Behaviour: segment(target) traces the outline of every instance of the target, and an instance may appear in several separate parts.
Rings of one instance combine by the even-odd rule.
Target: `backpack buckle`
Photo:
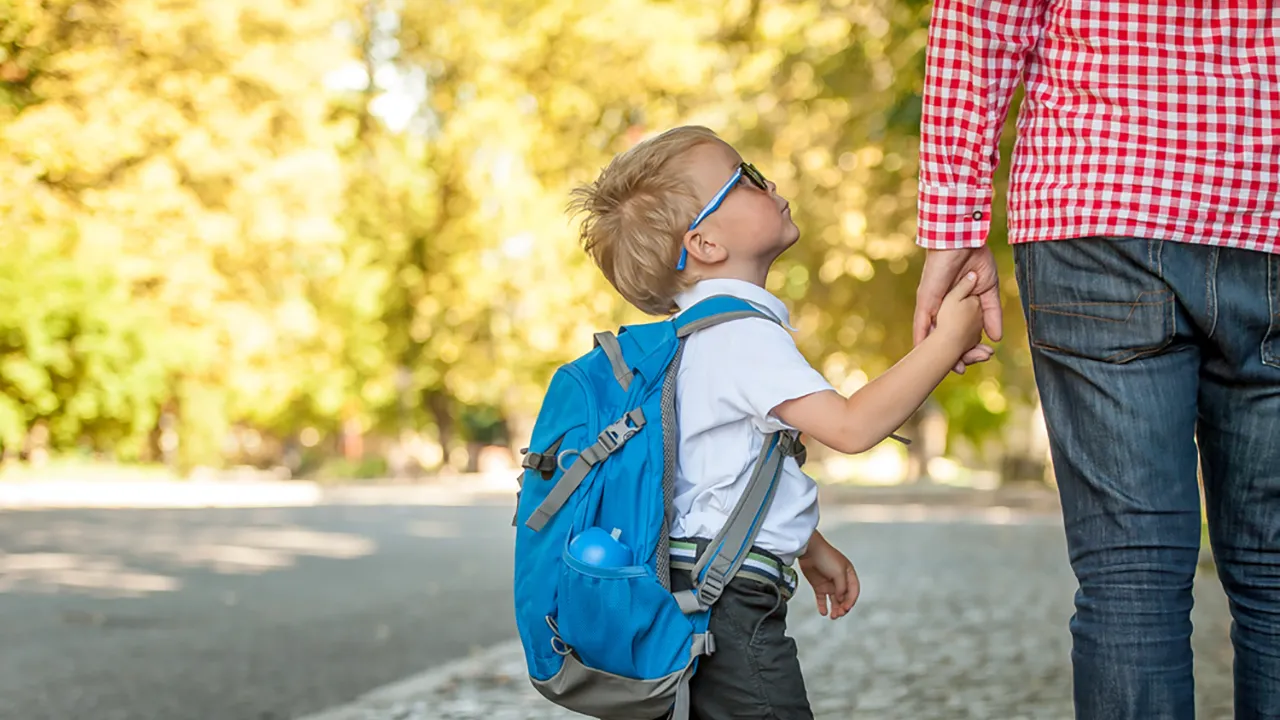
[[[616,449],[636,434],[645,424],[644,414],[638,407],[605,428],[599,435],[597,439],[600,446],[604,451],[606,455],[612,454]]]
[[[529,452],[529,447],[521,450],[525,455],[520,465],[524,468],[538,471],[543,480],[550,480],[558,466],[559,457],[558,452],[563,440],[562,436],[543,452]]]
[[[784,432],[779,441],[779,449],[784,456],[794,457],[798,465],[803,466],[807,458],[807,450],[800,440],[798,435],[791,432]]]
[[[704,607],[710,607],[718,600],[723,591],[727,581],[723,578],[707,573],[703,580],[699,585],[696,592],[696,596],[700,604]]]
[[[634,428],[630,426],[624,421],[617,421],[604,429],[598,436],[598,440],[599,444],[606,454],[611,454],[621,445],[638,431],[638,428]]]

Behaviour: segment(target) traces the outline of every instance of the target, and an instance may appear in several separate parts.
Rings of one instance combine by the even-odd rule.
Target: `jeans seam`
[[[1078,313],[1066,312],[1058,308],[1097,307],[1126,307],[1135,308],[1143,306],[1155,306],[1165,304],[1169,299],[1155,301],[1113,302],[1078,302],[1031,305],[1032,309],[1053,314],[1083,317],[1109,322],[1125,322],[1130,318],[1120,319],[1114,319]],[[1139,297],[1155,294],[1161,296],[1169,296],[1173,294],[1169,291],[1144,291]]]
[[[1269,351],[1272,342],[1280,341],[1280,309],[1277,305],[1280,289],[1277,285],[1277,275],[1280,275],[1280,267],[1276,266],[1277,260],[1274,254],[1267,254],[1267,295],[1269,316],[1268,329],[1263,338],[1260,350],[1261,361],[1266,365],[1274,367],[1280,367],[1280,355]]]
[[[1104,363],[1117,363],[1119,358],[1129,356],[1127,362],[1143,358],[1158,352],[1168,346],[1171,341],[1167,341],[1159,345],[1141,348],[1128,349],[1114,353],[1098,360]],[[1032,343],[1036,349],[1053,351],[1074,357],[1089,359],[1088,357],[1072,350],[1041,342]]]
[[[1031,338],[1035,337],[1036,313],[1032,310],[1035,304],[1034,260],[1036,245],[1033,243],[1027,246],[1023,271],[1027,295],[1027,307],[1026,318],[1028,334]]]
[[[1039,309],[1049,309],[1067,307],[1112,306],[1153,305],[1162,304],[1165,300],[1147,301],[1142,301],[1143,297],[1149,296],[1166,297],[1174,293],[1170,290],[1150,290],[1141,292],[1136,300],[1131,302],[1125,301],[1093,301],[1050,303],[1033,303],[1032,307]]]
[[[1221,249],[1214,247],[1210,256],[1210,265],[1206,272],[1206,304],[1211,316],[1210,325],[1207,332],[1207,338],[1213,339],[1218,319],[1217,284],[1217,272]]]
[[[1166,245],[1165,241],[1156,240],[1151,242],[1156,243],[1157,278],[1169,288],[1170,299],[1167,318],[1168,329],[1166,342],[1157,349],[1162,349],[1172,344],[1178,333],[1177,314],[1177,299],[1176,294],[1171,285],[1165,278],[1163,270],[1163,250]]]

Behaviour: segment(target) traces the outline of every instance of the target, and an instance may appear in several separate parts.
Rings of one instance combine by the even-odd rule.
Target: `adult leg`
[[[1280,256],[1242,250],[1214,250],[1216,260],[1208,285],[1215,303],[1216,318],[1201,370],[1199,436],[1210,536],[1223,586],[1227,593],[1233,618],[1232,638],[1235,651],[1236,719],[1280,718]]]
[[[1095,238],[1021,245],[1016,248],[1019,280],[1037,381],[1046,421],[1062,503],[1070,561],[1079,583],[1072,626],[1076,716],[1081,720],[1190,720],[1194,715],[1190,612],[1200,536],[1200,507],[1194,439],[1200,356],[1197,339],[1174,292],[1163,278],[1160,241]]]

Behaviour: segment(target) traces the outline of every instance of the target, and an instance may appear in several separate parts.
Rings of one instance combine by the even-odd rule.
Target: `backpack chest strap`
[[[576,453],[577,457],[564,473],[526,522],[526,526],[535,531],[540,531],[563,506],[585,478],[593,466],[603,461],[643,428],[646,422],[643,411],[636,408],[605,428],[597,437],[597,441],[590,446],[579,451],[567,450],[561,452],[558,462],[563,466],[564,458]]]

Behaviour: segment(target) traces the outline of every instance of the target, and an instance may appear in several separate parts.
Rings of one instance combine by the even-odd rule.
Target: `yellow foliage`
[[[215,455],[228,424],[245,423],[286,436],[304,427],[336,432],[344,421],[384,431],[434,426],[442,433],[476,433],[480,408],[517,421],[534,413],[553,369],[590,348],[592,331],[649,319],[620,302],[576,243],[575,227],[562,212],[571,187],[592,178],[614,153],[677,123],[709,124],[757,164],[791,200],[804,238],[769,275],[768,286],[794,305],[803,349],[843,386],[863,382],[908,349],[917,253],[912,245],[919,89],[928,4],[917,0],[756,0],[716,4],[677,0],[495,0],[439,4],[364,0],[73,3],[3,0],[0,27],[0,248],[66,248],[61,256],[40,255],[66,287],[83,287],[82,274],[110,278],[67,313],[105,323],[105,334],[137,347],[151,369],[56,384],[55,362],[0,370],[0,443],[45,417],[66,417],[58,442],[73,443],[81,433],[111,441],[146,436],[163,406],[178,412],[191,461]],[[990,377],[965,405],[995,418],[1016,395]],[[91,314],[93,292],[110,292],[148,321]],[[64,347],[55,331],[0,345],[0,353]],[[23,319],[0,309],[0,338]],[[1029,383],[1024,362],[1006,384]],[[110,390],[116,381],[137,386],[124,396]]]

